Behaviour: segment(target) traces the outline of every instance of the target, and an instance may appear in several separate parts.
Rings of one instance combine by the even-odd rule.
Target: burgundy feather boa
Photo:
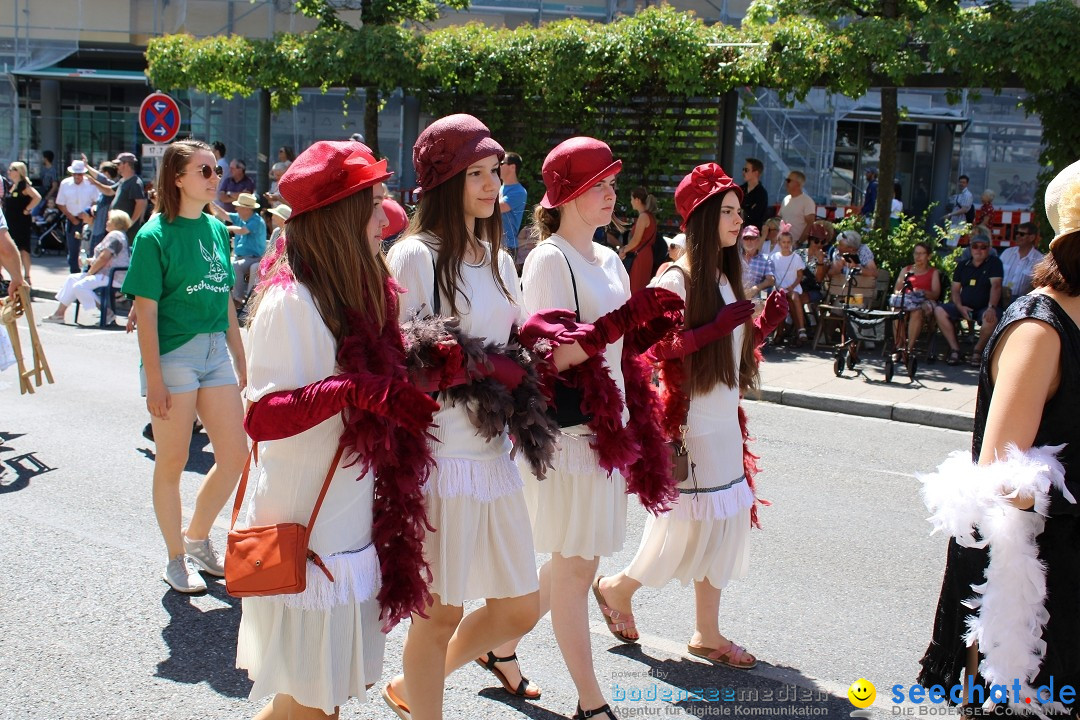
[[[656,514],[667,511],[679,495],[677,483],[672,474],[672,468],[662,428],[664,411],[660,396],[652,382],[652,368],[628,343],[623,346],[622,367],[630,419],[626,429],[630,444],[638,447],[637,457],[623,470],[627,483],[627,492],[636,494],[647,511]]]
[[[586,361],[563,372],[561,376],[566,385],[582,390],[581,411],[592,418],[586,424],[595,436],[590,445],[597,452],[600,467],[609,475],[613,470],[627,468],[637,457],[641,450],[634,438],[624,433],[622,414],[624,403],[618,387],[602,354],[598,353]]]
[[[382,629],[387,632],[412,613],[425,617],[423,610],[433,602],[428,587],[432,576],[422,551],[427,530],[433,530],[428,522],[423,490],[434,464],[428,442],[429,434],[412,433],[372,413],[353,409],[345,414],[345,428],[341,442],[366,472],[370,468],[375,474],[372,537],[380,562],[381,585],[377,598],[381,609]],[[350,331],[338,352],[337,363],[344,372],[370,372],[407,381],[403,340],[397,319],[399,286],[388,278],[384,287],[387,319],[381,329],[359,314],[350,314]]]
[[[516,448],[522,452],[537,478],[543,479],[551,466],[558,438],[558,427],[548,414],[548,400],[542,387],[540,375],[541,362],[512,338],[506,345],[483,342],[462,332],[457,319],[440,316],[421,318],[417,316],[403,324],[408,369],[413,373],[434,372],[441,376],[440,387],[449,401],[467,407],[470,418],[481,436],[490,440],[509,430]],[[525,371],[525,377],[512,391],[496,380],[487,376],[490,355],[502,355],[512,360]],[[450,386],[447,380],[463,368],[469,379],[466,383]]]

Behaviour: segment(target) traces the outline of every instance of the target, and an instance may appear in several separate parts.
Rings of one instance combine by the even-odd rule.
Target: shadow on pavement
[[[27,488],[31,478],[55,470],[38,459],[34,451],[14,455],[9,455],[0,459],[0,494],[15,492]],[[9,433],[0,431],[0,455],[20,451],[9,443],[23,436],[23,434]]]
[[[171,617],[161,636],[170,650],[170,656],[158,664],[155,676],[187,684],[206,683],[218,693],[229,697],[246,698],[252,686],[246,672],[235,668],[237,636],[241,610],[240,600],[227,594],[223,580],[204,576],[208,586],[207,595],[223,602],[228,606],[205,611],[192,604],[192,597],[168,589],[162,599],[162,605]]]
[[[197,473],[205,475],[212,467],[215,462],[209,439],[205,432],[201,431],[193,433],[189,447],[189,456],[184,471]],[[156,460],[156,454],[153,444],[142,447],[136,447],[137,451],[152,462]]]
[[[565,720],[570,715],[563,715],[537,705],[533,702],[511,695],[500,687],[489,687],[480,691],[478,695],[486,699],[502,703],[525,717],[541,720]]]
[[[621,645],[611,648],[609,652],[646,664],[648,677],[631,677],[622,685],[616,682],[604,690],[612,699],[613,706],[640,707],[649,702],[660,702],[678,706],[688,715],[696,717],[718,716],[717,707],[731,708],[724,715],[753,714],[779,718],[801,716],[846,717],[853,708],[847,697],[831,695],[826,690],[814,689],[816,683],[794,668],[782,668],[792,681],[785,682],[753,673],[686,659],[659,659],[646,654],[639,645]],[[745,710],[752,707],[756,712]]]

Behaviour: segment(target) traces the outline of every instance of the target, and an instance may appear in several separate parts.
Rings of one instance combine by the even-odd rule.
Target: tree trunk
[[[365,142],[376,158],[381,157],[379,146],[378,133],[379,92],[377,87],[368,85],[365,89],[364,132]]]
[[[896,87],[881,87],[880,159],[878,173],[878,188],[874,218],[874,226],[882,230],[887,236],[890,226],[891,204],[894,194],[893,190],[896,167],[896,150],[899,120],[898,101],[898,92]]]

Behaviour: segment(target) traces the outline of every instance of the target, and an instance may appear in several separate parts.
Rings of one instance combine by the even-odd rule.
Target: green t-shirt
[[[127,295],[147,298],[158,302],[158,329],[160,352],[163,356],[200,334],[226,331],[228,327],[228,306],[235,275],[229,259],[229,234],[224,224],[206,213],[197,219],[176,218],[171,222],[166,222],[161,214],[155,214],[138,232],[122,291]]]

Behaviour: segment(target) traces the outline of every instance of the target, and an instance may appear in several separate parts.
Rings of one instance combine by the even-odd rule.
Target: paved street
[[[147,416],[139,395],[135,336],[92,328],[46,325],[40,331],[57,383],[21,397],[12,371],[0,374],[0,543],[4,571],[0,576],[0,718],[249,718],[260,705],[246,699],[250,683],[233,665],[239,605],[218,582],[205,596],[187,597],[169,591],[159,577],[165,555],[149,501],[153,446],[139,435]],[[601,684],[629,691],[714,689],[742,694],[734,702],[617,702],[620,715],[711,716],[753,707],[774,717],[795,717],[784,697],[794,692],[819,694],[796,704],[827,717],[847,717],[853,709],[845,694],[849,684],[863,676],[878,686],[872,717],[891,717],[888,686],[913,683],[918,658],[927,643],[943,561],[944,539],[930,536],[912,472],[932,467],[949,451],[970,445],[969,433],[751,402],[748,410],[765,470],[760,477],[760,493],[775,504],[762,510],[763,530],[754,532],[751,575],[725,592],[723,630],[763,660],[751,673],[714,668],[682,655],[693,628],[692,591],[672,584],[660,591],[642,589],[635,612],[644,635],[641,647],[619,646],[605,630],[598,611],[593,612],[593,644]],[[545,690],[539,703],[518,702],[493,689],[494,677],[472,665],[447,681],[447,718],[569,718],[577,700],[545,618],[520,649],[526,673]],[[195,437],[183,488],[184,506],[192,507],[199,476],[211,463],[206,436]],[[620,569],[632,557],[645,515],[632,503],[626,549],[600,566],[604,573]],[[374,690],[367,706],[351,700],[342,710],[342,718],[392,718]],[[388,637],[385,674],[398,671],[403,627]],[[223,513],[213,535],[224,548],[226,519]],[[36,301],[38,318],[54,308],[51,301]]]

